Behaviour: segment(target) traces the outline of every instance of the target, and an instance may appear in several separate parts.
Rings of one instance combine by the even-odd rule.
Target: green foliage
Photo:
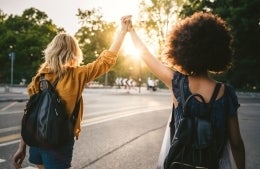
[[[215,78],[232,84],[236,89],[242,89],[260,91],[260,76],[258,75],[260,71],[260,61],[259,56],[260,50],[259,46],[260,42],[260,0],[180,0],[176,1],[162,0],[141,0],[140,5],[139,26],[145,29],[149,39],[155,43],[160,45],[159,53],[161,53],[168,30],[176,20],[175,13],[181,19],[191,15],[197,11],[210,11],[225,19],[230,27],[233,36],[234,62],[233,69],[221,75],[214,75]]]
[[[42,61],[42,51],[56,34],[58,32],[63,30],[56,27],[48,18],[46,14],[34,8],[30,8],[25,10],[21,16],[13,15],[8,16],[2,12],[0,12],[0,40],[0,79],[1,83],[10,83],[10,74],[11,60],[9,59],[9,55],[11,52],[15,52],[14,67],[14,84],[18,84],[22,78],[27,79],[27,82],[30,81],[32,76],[34,75]]]
[[[89,10],[84,10],[78,9],[78,13],[77,14],[81,27],[77,32],[75,36],[77,39],[82,50],[84,59],[83,60],[84,64],[90,63],[91,62],[95,60],[100,54],[103,50],[108,49],[110,45],[112,42],[114,33],[116,28],[115,23],[109,23],[104,20],[101,12],[100,9],[94,9],[96,8]],[[106,75],[104,75],[98,79],[96,80],[101,83],[105,84],[106,78],[104,77],[107,77],[108,83],[111,84],[115,79],[115,74],[112,70]]]
[[[45,13],[33,8],[25,10],[21,16],[13,15],[9,16],[0,10],[0,39],[1,37],[0,46],[0,83],[10,83],[10,72],[11,62],[8,55],[12,52],[15,52],[14,69],[14,84],[18,84],[24,77],[28,83],[39,67],[43,60],[43,54],[42,52],[57,33],[64,30],[58,27],[54,24],[52,22]],[[106,22],[104,19],[100,9],[84,10],[79,9],[77,14],[81,27],[75,35],[78,40],[84,56],[84,63],[88,63],[94,61],[104,49],[108,49],[113,40],[117,25],[112,22]],[[113,85],[116,77],[120,76],[129,77],[129,71],[124,71],[124,60],[122,59],[118,59],[117,66],[113,67],[107,74],[97,79],[99,82],[104,84],[106,81],[108,85]],[[119,58],[123,58],[120,55]]]
[[[113,35],[115,31],[115,23],[107,23],[103,18],[102,14],[99,9],[85,10],[80,10],[79,8],[77,15],[78,16],[81,27],[77,32],[75,36],[78,40],[84,56],[84,63],[88,63],[94,61],[104,49],[108,49],[109,46],[113,39]]]
[[[161,53],[168,31],[168,30],[171,25],[176,19],[176,14],[179,10],[179,9],[178,5],[182,3],[182,0],[178,0],[174,1],[170,0],[141,0],[139,7],[140,9],[138,21],[140,27],[144,29],[148,37],[148,43],[154,46],[158,46],[158,53]]]
[[[179,7],[183,2],[185,0],[174,0],[176,1],[168,0],[141,0],[139,6],[140,12],[139,10],[139,15],[137,21],[137,29],[142,30],[144,33],[145,37],[142,36],[142,39],[145,40],[148,45],[153,48],[156,53],[155,54],[159,56],[163,49],[167,34],[172,25],[176,20],[177,19],[177,15],[176,15],[180,9]],[[143,82],[146,82],[147,77],[150,76],[151,78],[151,73],[147,67],[143,68],[142,69],[142,78]],[[159,86],[161,87],[165,87],[162,82],[159,81]]]
[[[112,42],[116,31],[117,25],[113,22],[106,22],[104,19],[100,9],[94,9],[88,10],[80,10],[79,8],[77,15],[81,24],[81,28],[77,32],[75,36],[78,40],[84,55],[84,64],[89,63],[95,60],[104,49],[108,49]],[[127,78],[131,78],[138,82],[140,77],[142,80],[142,82],[146,82],[148,72],[149,72],[147,68],[142,64],[140,60],[137,60],[132,57],[128,56],[125,54],[120,52],[116,64],[108,73],[95,80],[104,85],[107,81],[107,85],[113,85],[117,77]]]
[[[231,70],[222,75],[213,75],[218,79],[230,83],[238,89],[260,91],[260,76],[258,75],[260,71],[259,47],[260,41],[260,0],[178,0],[174,1],[168,0],[141,0],[139,6],[140,11],[137,20],[139,28],[147,35],[145,39],[151,47],[158,48],[158,53],[161,53],[168,31],[176,21],[177,17],[182,18],[192,15],[195,11],[211,11],[220,16],[228,22],[234,39],[233,47],[234,51],[234,65]],[[10,70],[11,62],[8,55],[12,52],[15,52],[14,69],[14,83],[19,83],[22,78],[30,80],[37,70],[42,60],[42,51],[55,35],[63,29],[57,27],[48,17],[45,13],[34,8],[29,8],[20,16],[7,15],[0,9],[0,83],[10,83]],[[96,59],[103,50],[109,48],[116,30],[116,23],[106,22],[100,9],[84,10],[79,9],[77,14],[81,27],[75,35],[79,42],[84,55],[84,62],[89,63]],[[138,82],[140,75],[144,83],[151,74],[147,67],[139,61],[121,53],[116,64],[107,75],[98,79],[102,84],[106,81],[111,85],[117,76],[126,77],[131,77]]]

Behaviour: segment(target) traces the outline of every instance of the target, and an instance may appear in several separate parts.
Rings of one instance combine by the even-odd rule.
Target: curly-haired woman
[[[173,112],[175,128],[177,128],[180,121],[183,115],[182,106],[181,107],[182,102],[180,94],[180,81],[184,81],[183,87],[185,97],[198,92],[202,96],[208,104],[217,83],[208,73],[221,73],[231,68],[232,64],[232,51],[231,46],[232,38],[226,23],[219,17],[210,13],[202,12],[198,12],[174,25],[167,38],[167,42],[163,54],[163,58],[165,58],[167,65],[162,63],[153,56],[138,36],[132,26],[128,28],[134,43],[139,50],[142,58],[150,69],[158,78],[162,80],[169,89],[171,89],[174,108]],[[211,118],[215,125],[218,145],[221,146],[229,140],[232,152],[237,168],[241,169],[245,169],[245,155],[244,144],[240,132],[237,111],[239,106],[236,94],[234,89],[232,86],[222,83],[216,99],[213,104],[213,109],[211,113]],[[163,144],[162,148],[165,148],[160,156],[164,158],[167,153],[170,142],[168,138]],[[196,97],[191,102],[193,108],[203,108],[203,104]],[[225,103],[228,103],[228,110],[225,109]],[[163,160],[161,160],[161,166]]]

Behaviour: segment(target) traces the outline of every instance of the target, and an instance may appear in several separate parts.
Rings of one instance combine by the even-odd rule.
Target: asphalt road
[[[143,88],[139,94],[138,89],[129,91],[121,89],[106,90],[100,89],[86,89],[83,94],[85,111],[82,126],[82,131],[79,138],[75,143],[72,165],[74,169],[155,169],[166,125],[171,109],[171,99],[169,93],[165,90],[161,90],[154,92],[147,91]],[[255,169],[260,168],[260,150],[258,146],[260,139],[260,130],[257,129],[260,127],[260,98],[253,95],[246,94],[238,95],[241,106],[239,109],[239,117],[241,133],[245,143],[246,151],[246,169]],[[21,102],[27,95],[20,96],[18,103],[9,97],[9,102],[0,102],[0,169],[12,169],[10,160],[17,148],[20,129],[20,120],[22,116],[22,112],[25,102]],[[26,157],[22,166],[27,169],[34,169],[35,167],[28,162],[28,157]]]

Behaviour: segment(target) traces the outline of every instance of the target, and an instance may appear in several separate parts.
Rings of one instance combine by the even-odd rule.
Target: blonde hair
[[[40,67],[39,72],[45,68],[48,68],[51,72],[56,74],[60,77],[62,77],[66,72],[66,67],[72,67],[79,66],[82,61],[82,52],[80,48],[79,47],[77,40],[72,36],[66,33],[60,33],[54,37],[52,41],[48,44],[47,48],[43,51],[44,55],[45,61]]]

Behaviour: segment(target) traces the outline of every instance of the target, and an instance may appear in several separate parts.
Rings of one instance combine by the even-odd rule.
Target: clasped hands
[[[127,15],[122,17],[121,18],[121,31],[125,33],[130,32],[132,30],[133,30],[132,22],[131,18],[132,20],[132,15]]]

